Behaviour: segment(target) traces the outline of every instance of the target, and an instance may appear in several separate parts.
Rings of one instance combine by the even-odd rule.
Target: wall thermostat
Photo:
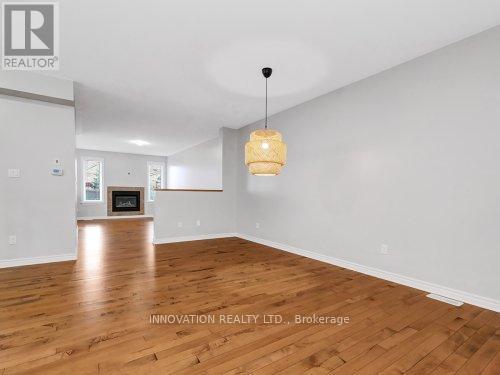
[[[63,169],[59,167],[55,167],[51,169],[51,174],[55,176],[62,176],[63,174]]]

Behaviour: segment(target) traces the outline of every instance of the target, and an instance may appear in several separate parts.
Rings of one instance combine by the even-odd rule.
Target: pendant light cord
[[[268,87],[267,83],[268,79],[266,77],[265,83],[266,81],[266,95],[265,112],[265,130],[267,130],[267,125],[268,119],[267,121],[268,105]]]

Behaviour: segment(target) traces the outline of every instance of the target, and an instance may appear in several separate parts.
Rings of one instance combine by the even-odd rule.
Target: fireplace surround
[[[107,212],[108,216],[142,215],[144,215],[144,187],[125,187],[109,186],[107,189]]]

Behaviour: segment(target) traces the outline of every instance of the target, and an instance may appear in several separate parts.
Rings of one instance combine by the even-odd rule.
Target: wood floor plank
[[[500,336],[493,334],[470,358],[460,369],[457,373],[461,375],[470,374],[476,374],[482,372],[486,367],[494,358],[500,351]]]
[[[444,342],[433,350],[408,371],[407,374],[419,374],[430,373],[437,367],[462,344],[470,337],[471,333],[466,327],[464,327],[453,334]]]
[[[457,354],[453,353],[444,360],[438,367],[434,369],[433,374],[443,375],[454,374],[466,363],[467,359]]]
[[[442,331],[438,330],[424,341],[411,350],[390,366],[380,373],[386,375],[393,373],[406,373],[417,363],[445,341],[448,338],[452,335],[452,331]]]
[[[226,374],[244,373],[267,374],[351,374],[402,373],[417,374],[474,373],[497,374],[499,366],[498,330],[500,323],[500,314],[469,305],[456,307],[426,298],[424,292],[237,238],[214,239],[152,246],[152,220],[116,220],[79,222],[78,261],[0,269],[0,375],[21,374]],[[283,318],[285,322],[270,324],[261,321],[250,324],[188,324],[184,323],[150,324],[150,314],[204,314],[216,316],[231,314],[275,314]],[[351,321],[342,325],[294,322],[295,315],[313,316],[347,316]]]
[[[487,364],[485,368],[482,372],[483,375],[490,375],[499,374],[500,372],[500,352],[497,352],[493,359],[491,360],[489,364]]]

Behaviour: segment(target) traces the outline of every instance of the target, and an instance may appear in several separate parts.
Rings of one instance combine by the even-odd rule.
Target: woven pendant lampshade
[[[267,78],[269,78],[272,72],[272,68],[263,68],[262,72],[266,80],[266,102],[265,125],[265,129],[257,130],[250,134],[250,141],[245,144],[245,164],[248,166],[250,174],[258,176],[274,176],[279,174],[286,161],[286,157],[287,149],[286,145],[282,140],[282,136],[279,132],[267,128]]]
[[[258,130],[251,133],[250,137],[250,141],[245,144],[245,163],[248,167],[251,174],[261,176],[271,176],[278,175],[286,162],[286,153],[287,151],[286,144],[282,142],[282,137],[280,133],[274,130],[264,130]]]

